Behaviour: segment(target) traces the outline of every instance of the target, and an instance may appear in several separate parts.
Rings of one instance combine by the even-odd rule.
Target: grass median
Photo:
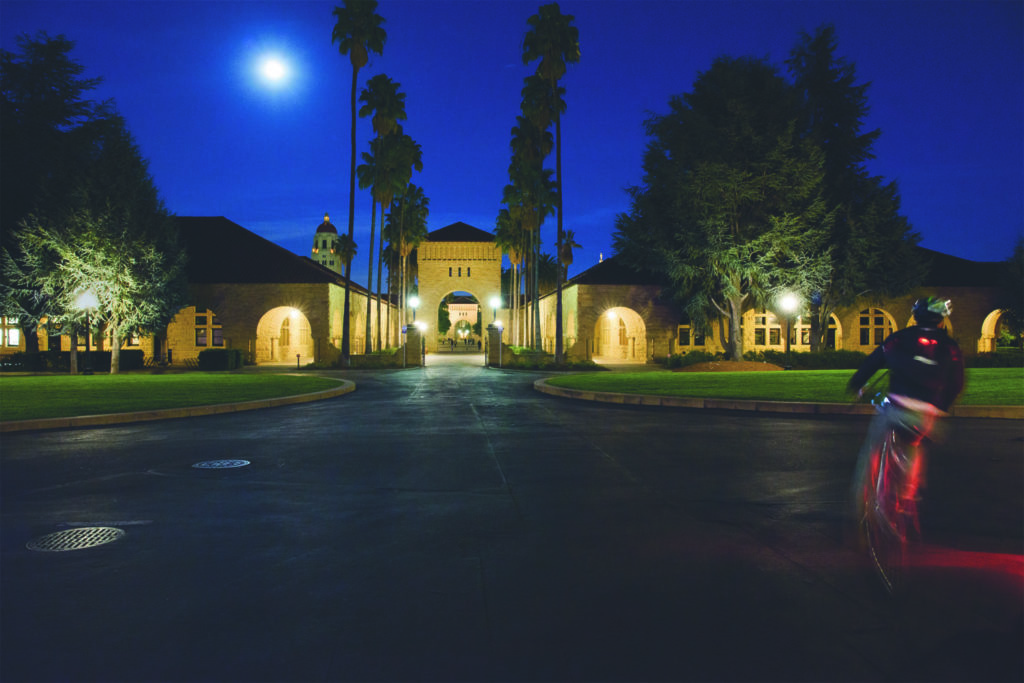
[[[338,387],[338,381],[322,377],[267,374],[192,373],[158,375],[140,374],[53,376],[0,376],[0,421],[9,421],[132,412],[252,401],[317,392]]]
[[[589,391],[702,398],[718,398],[820,403],[848,403],[852,398],[845,391],[846,383],[853,374],[852,370],[815,370],[783,372],[693,372],[582,373],[549,378],[548,383],[554,386]],[[1024,368],[967,369],[965,390],[957,403],[964,405],[1024,405]]]

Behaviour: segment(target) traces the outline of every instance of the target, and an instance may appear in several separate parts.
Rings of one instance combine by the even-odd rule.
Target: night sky
[[[1024,5],[1019,1],[854,2],[571,0],[559,3],[579,29],[582,56],[563,80],[568,108],[563,120],[564,223],[580,244],[571,275],[610,255],[615,215],[629,209],[625,187],[640,182],[645,141],[643,123],[650,113],[666,113],[669,96],[689,91],[697,75],[721,55],[766,57],[781,68],[802,29],[810,32],[825,22],[836,26],[840,54],[856,64],[858,82],[870,82],[868,129],[882,129],[868,170],[900,184],[903,210],[926,247],[978,261],[1006,259],[1024,228]],[[105,78],[93,99],[114,99],[138,143],[168,209],[179,215],[222,215],[296,253],[309,256],[313,233],[326,210],[341,231],[347,227],[351,64],[331,42],[333,2],[64,2],[1,0],[0,44],[14,52],[19,33],[62,33],[77,43],[72,56],[87,67],[85,76]],[[407,92],[405,130],[422,145],[424,170],[412,178],[430,197],[430,231],[460,221],[492,231],[508,172],[510,131],[518,114],[523,78],[535,69],[521,62],[521,39],[542,1],[381,0],[378,10],[388,34],[384,52],[360,72],[359,89],[375,74],[386,73]],[[368,191],[358,191],[353,279],[365,285],[370,203]],[[271,54],[286,64],[287,75],[275,83],[262,76],[258,65]],[[359,152],[366,151],[372,133],[369,119],[359,119]],[[545,251],[553,252],[554,220],[544,226]]]

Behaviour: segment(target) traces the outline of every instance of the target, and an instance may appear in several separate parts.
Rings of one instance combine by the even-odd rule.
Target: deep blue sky
[[[720,54],[766,57],[781,67],[800,32],[833,22],[842,54],[856,65],[858,82],[870,82],[868,128],[882,129],[869,170],[899,183],[905,213],[927,247],[974,260],[1003,260],[1024,228],[1024,4],[1020,1],[757,2],[637,0],[568,0],[559,4],[579,27],[582,56],[564,80],[568,110],[563,120],[565,223],[580,243],[572,275],[610,254],[615,215],[629,208],[624,188],[640,181],[645,138],[642,125],[650,112],[664,113],[670,95],[689,91],[695,78]],[[104,81],[95,98],[113,98],[127,120],[169,209],[180,215],[223,215],[299,254],[308,256],[313,232],[327,210],[340,230],[347,226],[350,65],[331,42],[333,2],[65,2],[0,0],[0,44],[11,51],[20,32],[64,33],[77,43],[73,56]],[[388,38],[384,53],[360,73],[360,90],[372,74],[387,73],[407,92],[407,132],[422,144],[424,170],[413,177],[430,198],[429,230],[461,221],[492,231],[507,175],[510,130],[519,111],[521,81],[534,67],[521,64],[521,40],[541,0],[380,0]],[[364,283],[371,198],[357,191],[356,239],[360,246],[352,277]],[[293,77],[274,89],[257,77],[258,58],[276,52],[289,63]],[[371,131],[368,119],[359,119],[359,152],[365,151]],[[554,239],[550,220],[543,235],[548,252]]]

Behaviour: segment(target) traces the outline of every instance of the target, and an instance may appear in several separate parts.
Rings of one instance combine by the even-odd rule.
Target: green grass
[[[561,376],[548,379],[549,385],[591,391],[707,398],[711,397],[741,399],[836,403],[849,402],[853,399],[844,390],[853,370],[817,370],[784,372],[676,372],[590,373]],[[964,405],[1024,405],[1024,369],[1019,368],[968,369],[965,389],[958,402]]]
[[[189,372],[182,374],[155,375],[141,374],[54,376],[0,376],[0,420],[5,421],[103,414],[249,401],[321,391],[339,386],[337,381],[321,377],[305,376]]]

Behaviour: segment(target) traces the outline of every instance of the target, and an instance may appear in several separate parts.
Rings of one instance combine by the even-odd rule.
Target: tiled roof
[[[308,258],[297,255],[223,217],[174,217],[188,257],[187,271],[189,283],[331,283],[344,286],[344,278]],[[365,290],[353,284],[353,290]]]
[[[427,240],[433,242],[493,242],[495,238],[493,234],[462,222],[457,222],[450,225],[431,232],[427,236]]]
[[[971,261],[921,247],[916,248],[927,267],[923,285],[927,287],[999,287],[1006,267],[1005,262],[987,262]]]
[[[566,284],[607,285],[649,285],[664,286],[664,282],[651,272],[638,272],[626,266],[614,255],[572,277]]]

